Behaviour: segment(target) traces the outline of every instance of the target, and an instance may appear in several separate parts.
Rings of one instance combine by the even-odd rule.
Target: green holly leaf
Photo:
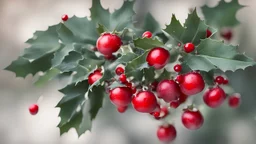
[[[210,85],[214,85],[214,71],[204,72],[206,71],[200,71],[200,75],[201,74],[203,78],[206,83],[206,84]]]
[[[193,55],[189,54],[184,57],[184,63],[189,66],[192,70],[199,70],[208,72],[209,71],[215,69],[219,69],[225,72],[229,70],[234,71],[238,69],[244,69],[247,67],[255,65],[255,62],[251,59],[245,56],[240,56],[242,55],[237,52],[237,46],[227,45],[226,46],[223,42],[210,39],[204,39],[197,48],[197,55]]]
[[[165,69],[164,70],[160,75],[159,73],[159,78],[158,76],[157,81],[161,81],[166,79],[170,79],[171,77],[171,73]]]
[[[108,87],[109,89],[113,89],[119,87],[124,87],[125,85],[117,81],[115,81],[109,86]]]
[[[188,17],[185,22],[184,26],[182,26],[180,22],[176,19],[175,15],[172,16],[172,19],[170,24],[166,26],[167,27],[163,30],[168,34],[174,39],[179,42],[185,44],[183,43],[191,42],[197,45],[199,44],[201,39],[205,39],[206,37],[206,30],[210,28],[209,26],[205,24],[205,22],[200,19],[197,14],[196,9],[192,12],[192,13],[188,15]],[[215,30],[214,32],[213,28],[211,28],[213,34],[217,31]]]
[[[137,38],[139,39],[135,39],[134,42],[135,47],[138,48],[145,50],[149,50],[156,47],[163,47],[164,45],[162,42],[157,39],[141,38]]]
[[[101,4],[100,1],[101,0],[93,0],[92,8],[90,9],[91,13],[91,20],[95,22],[105,26],[108,30],[113,31],[114,29],[118,31],[120,31],[124,29],[126,27],[132,26],[132,17],[135,13],[133,10],[134,1],[125,1],[121,8],[117,10],[116,10],[112,13],[110,13],[108,9],[104,9]]]
[[[236,19],[236,15],[238,11],[239,10],[245,6],[240,5],[238,1],[239,0],[231,0],[231,2],[225,2],[225,0],[221,0],[217,6],[215,7],[209,7],[206,5],[205,5],[201,8],[205,18],[206,22],[212,26],[216,27],[217,28],[229,27],[233,27],[239,24],[240,22]]]
[[[6,70],[14,72],[16,75],[16,77],[21,77],[25,78],[28,74],[32,74],[34,76],[37,72],[41,71],[44,72],[50,69],[51,67],[51,59],[53,58],[53,54],[51,53],[50,53],[35,60],[31,62],[27,59],[23,57],[19,57],[18,59],[14,61],[7,67],[4,69]]]
[[[98,24],[97,31],[99,35],[103,33],[108,31],[106,27],[104,25],[100,24]]]
[[[44,74],[44,75],[39,77],[39,79],[33,84],[37,86],[42,86],[46,84],[48,82],[54,78],[59,74],[60,74],[60,70],[56,69],[57,68],[53,68],[49,70]]]
[[[155,81],[155,69],[152,67],[147,68],[143,69],[145,81],[146,83],[150,83]]]
[[[75,51],[71,51],[64,59],[61,63],[60,65],[56,66],[56,69],[57,67],[60,71],[64,72],[68,72],[72,71],[75,67],[76,68],[80,60],[84,59],[83,58],[81,54]]]
[[[149,31],[154,35],[159,34],[157,33],[162,33],[162,30],[160,25],[150,13],[147,13],[147,15],[145,17],[143,29],[145,31]]]

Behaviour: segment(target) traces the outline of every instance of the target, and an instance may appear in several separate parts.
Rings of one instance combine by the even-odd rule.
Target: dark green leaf
[[[124,84],[117,82],[119,81],[115,81],[109,86],[108,87],[108,88],[113,89],[117,87],[121,87],[126,86]]]
[[[127,64],[125,68],[125,72],[128,77],[130,76],[134,76],[131,74],[138,73],[145,68],[148,68],[149,67],[146,61],[146,57],[148,53],[149,52],[145,52],[144,54],[138,57],[127,63]]]
[[[143,69],[144,73],[145,82],[148,83],[154,82],[155,80],[155,69],[152,67],[147,68]]]
[[[134,42],[135,47],[140,48],[144,50],[148,50],[156,47],[163,47],[164,45],[162,42],[157,39],[141,38],[137,38],[139,39],[135,39]]]
[[[214,72],[212,71],[208,72],[202,71],[200,73],[202,76],[205,82],[209,85],[214,85]]]
[[[159,76],[157,79],[158,82],[159,80],[159,82],[166,79],[170,79],[171,77],[171,73],[169,72],[165,69],[164,70]]]
[[[39,86],[45,85],[45,84],[54,78],[59,74],[60,74],[60,71],[58,70],[59,69],[53,68],[49,70],[44,74],[44,75],[39,77],[39,78],[34,84],[34,85]]]
[[[148,31],[152,32],[153,35],[155,35],[162,32],[161,28],[159,24],[155,19],[150,13],[148,13],[145,18],[144,23],[143,29],[144,31]]]

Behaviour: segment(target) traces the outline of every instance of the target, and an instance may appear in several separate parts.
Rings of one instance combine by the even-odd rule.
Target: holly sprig
[[[221,70],[222,72],[233,71],[255,65],[255,62],[244,54],[239,53],[236,46],[226,44],[222,41],[211,38],[218,30],[206,24],[212,24],[208,19],[209,13],[204,6],[203,11],[205,14],[206,22],[197,15],[196,9],[189,15],[183,24],[173,15],[170,23],[163,30],[151,14],[147,14],[143,27],[135,27],[132,17],[136,14],[133,9],[134,1],[125,1],[122,7],[112,13],[102,7],[99,0],[93,0],[90,19],[87,17],[80,18],[75,16],[69,18],[65,16],[62,22],[56,25],[51,26],[45,31],[39,31],[35,32],[33,37],[26,42],[31,46],[25,49],[23,54],[4,69],[15,73],[17,77],[25,77],[30,74],[35,75],[40,71],[44,73],[35,84],[42,85],[65,74],[67,76],[71,78],[70,83],[59,91],[65,95],[57,105],[60,110],[59,116],[61,120],[58,126],[62,135],[70,129],[75,128],[79,136],[87,130],[91,129],[92,122],[96,117],[98,112],[102,106],[104,98],[112,89],[123,87],[131,87],[136,94],[136,88],[142,86],[142,88],[154,91],[153,82],[169,79],[173,79],[179,74],[199,72],[209,86],[214,86],[214,71]],[[168,62],[165,65],[177,63],[183,68],[175,71],[167,67],[159,68],[149,64],[147,58],[152,49],[157,47],[166,50],[169,54]],[[104,55],[99,49],[99,47],[95,48],[97,41],[105,34],[119,37],[123,43],[121,47],[111,55]],[[118,77],[115,70],[121,65],[126,71]],[[142,33],[146,31],[150,31],[153,36],[141,37]],[[127,106],[117,107],[120,112],[124,112]],[[184,50],[189,42],[189,49],[193,48],[191,52]],[[225,7],[226,3],[223,4],[215,9]],[[211,36],[207,36],[206,31],[211,31]],[[92,82],[92,75],[98,78]],[[180,97],[179,102],[183,103],[185,100]],[[232,26],[223,23],[219,26]],[[176,78],[176,80],[180,85],[181,81]],[[168,114],[164,111],[165,115],[160,117],[163,118]],[[238,21],[233,21],[234,26]],[[238,1],[234,0],[232,5]],[[190,105],[189,109],[194,109]]]

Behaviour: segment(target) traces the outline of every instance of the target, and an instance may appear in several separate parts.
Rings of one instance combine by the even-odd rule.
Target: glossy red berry
[[[67,21],[69,19],[68,14],[67,16],[66,14],[62,16],[62,20],[65,21]]]
[[[164,80],[160,82],[157,87],[157,96],[162,99],[166,102],[170,102],[174,100],[177,100],[179,97],[181,93],[180,90],[179,86],[175,81],[171,80]]]
[[[147,31],[143,33],[142,37],[145,38],[146,37],[147,38],[151,38],[152,37],[152,33],[149,31]]]
[[[240,94],[235,94],[231,96],[230,96],[228,100],[228,103],[231,108],[236,108],[240,105],[241,99],[241,98]]]
[[[176,82],[180,84],[181,82],[182,84],[183,79],[183,75],[177,75],[177,77],[175,79]]]
[[[186,43],[184,46],[184,50],[186,53],[190,53],[190,52],[194,51],[195,47],[193,43]]]
[[[220,106],[224,101],[226,97],[226,95],[223,89],[222,88],[217,86],[218,87],[208,89],[204,94],[203,97],[203,101],[204,99],[205,104],[212,108],[216,108]]]
[[[134,95],[137,91],[136,87],[132,87],[131,90],[132,88],[132,92]]]
[[[187,100],[188,96],[182,93],[181,94],[179,98],[180,105],[181,104],[183,103]]]
[[[110,91],[110,99],[113,104],[118,107],[124,107],[128,106],[131,102],[132,98],[132,90],[130,88],[126,87],[117,87],[119,88],[114,88],[114,89]]]
[[[156,48],[151,49],[147,56],[146,60],[149,66],[153,66],[156,69],[160,69],[162,68],[169,62],[170,56],[169,52],[165,49],[160,47],[156,47]]]
[[[124,73],[124,68],[120,67],[117,67],[115,71],[117,75],[120,75]]]
[[[132,88],[132,83],[128,82],[124,84],[127,86],[127,87]]]
[[[174,71],[176,72],[180,72],[182,70],[182,66],[180,64],[176,64],[174,67]]]
[[[232,31],[228,29],[224,30],[221,32],[221,35],[225,40],[230,41],[232,39],[233,35]]]
[[[150,86],[152,91],[156,91],[157,87],[159,83],[160,82],[155,81],[151,83]]]
[[[157,106],[157,101],[155,96],[152,92],[148,91],[142,91],[137,94],[137,95],[133,97],[132,102],[134,109],[139,112],[145,113],[149,113],[153,111],[154,111]]]
[[[118,112],[120,113],[124,113],[127,109],[129,107],[126,106],[122,107],[124,106],[121,106],[117,107]]]
[[[105,33],[103,34],[99,37],[97,41],[96,46],[99,52],[106,56],[112,56],[113,53],[119,50],[122,44],[122,42],[120,38],[115,34]]]
[[[198,111],[185,110],[183,114],[182,113],[182,117],[181,119],[183,124],[187,129],[192,130],[196,130],[200,128],[203,124],[204,123],[204,119],[201,113],[199,112],[201,111],[196,110]]]
[[[121,74],[119,77],[120,82],[123,83],[127,83],[127,78],[125,74]]]
[[[218,76],[215,78],[215,82],[219,84],[223,84],[224,82],[224,78],[222,76]]]
[[[206,32],[206,37],[209,38],[212,34],[212,33],[208,28]]]
[[[205,85],[203,78],[199,73],[193,72],[189,72],[191,73],[188,73],[182,76],[182,82],[178,83],[180,84],[180,88],[182,92],[183,93],[188,96],[193,95],[200,93],[204,89]]]
[[[163,126],[165,125],[161,126],[160,126],[157,131],[157,135],[158,139],[162,142],[167,142],[165,143],[173,141],[176,137],[177,133],[175,127],[172,125]]]
[[[39,109],[38,105],[36,104],[32,104],[31,106],[30,104],[29,111],[31,115],[36,115],[38,113]]]
[[[88,83],[91,85],[95,82],[102,78],[102,74],[100,70],[96,70],[88,76]]]
[[[180,103],[178,100],[174,100],[176,101],[172,101],[170,104],[170,107],[175,109],[179,107]]]
[[[225,85],[229,83],[228,79],[224,79],[223,84]]]

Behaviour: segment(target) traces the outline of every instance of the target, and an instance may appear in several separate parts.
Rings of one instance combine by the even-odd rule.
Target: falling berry
[[[183,75],[182,82],[178,83],[180,84],[180,88],[182,92],[183,93],[188,96],[194,95],[199,93],[204,90],[205,84],[203,78],[199,73],[195,72],[189,72],[191,73],[186,73],[188,74]]]
[[[125,74],[121,74],[119,77],[120,82],[124,84],[125,83],[127,83],[127,78]]]
[[[120,75],[124,73],[124,68],[120,67],[117,67],[115,71],[117,75]]]
[[[182,122],[185,127],[190,130],[196,130],[200,128],[203,124],[204,123],[204,119],[202,115],[199,110],[194,111],[190,110],[185,110],[183,114],[182,115]]]
[[[113,104],[117,107],[124,107],[128,106],[131,102],[132,98],[132,90],[130,88],[126,87],[117,87],[110,91],[110,99]]]
[[[231,96],[230,96],[228,100],[228,103],[231,108],[236,108],[240,105],[241,99],[241,98],[240,94],[235,94]]]
[[[166,142],[167,143],[173,141],[176,137],[177,133],[175,127],[172,125],[163,125],[159,127],[157,131],[157,135],[158,139],[162,142]]]
[[[120,38],[115,34],[105,33],[103,34],[99,37],[97,41],[96,46],[99,52],[106,56],[112,56],[113,53],[119,50],[122,44],[122,42]]]
[[[125,106],[119,106],[117,109],[119,113],[124,113],[127,109],[129,107]]]
[[[212,34],[212,33],[208,28],[206,32],[206,37],[209,38]]]
[[[154,111],[157,106],[157,101],[155,96],[152,92],[148,91],[142,91],[137,94],[137,95],[133,97],[132,102],[134,109],[139,112],[144,113],[149,113],[153,111]]]
[[[228,79],[224,79],[223,84],[225,85],[229,83]]]
[[[151,38],[152,37],[152,33],[149,31],[147,31],[143,33],[142,37],[145,38],[146,37],[147,38]]]
[[[203,101],[204,99],[205,104],[212,108],[216,108],[220,106],[224,101],[226,97],[226,95],[223,89],[222,88],[217,86],[218,87],[208,89],[204,94],[203,97]]]
[[[67,21],[69,18],[67,14],[66,14],[62,16],[62,20],[65,21]]]
[[[183,67],[179,64],[176,64],[174,67],[174,71],[177,72],[181,72],[182,68]]]
[[[100,70],[96,70],[88,76],[88,83],[91,85],[95,82],[102,78],[102,74]]]
[[[170,56],[169,52],[165,49],[160,47],[156,47],[156,48],[151,49],[147,56],[146,61],[148,62],[149,66],[153,66],[156,69],[160,69],[162,68],[169,62]]]
[[[223,84],[224,82],[224,78],[222,76],[218,76],[215,78],[215,82],[219,84]]]
[[[170,104],[170,108],[171,107],[175,109],[179,107],[180,103],[179,101],[175,100],[176,101],[172,101]]]
[[[184,50],[186,53],[190,53],[190,52],[194,51],[195,47],[193,43],[186,43],[184,46]]]
[[[230,41],[232,39],[233,35],[232,31],[229,29],[224,29],[226,30],[222,30],[221,35],[225,40]]]
[[[185,102],[187,100],[188,96],[182,93],[181,94],[179,98],[179,103],[181,104]]]
[[[36,104],[32,104],[31,106],[30,104],[29,111],[31,115],[36,115],[38,113],[39,109],[38,105]]]
[[[174,100],[177,100],[179,97],[181,93],[180,90],[179,85],[173,80],[164,80],[160,82],[157,87],[157,96],[162,99],[166,102],[170,102]]]

